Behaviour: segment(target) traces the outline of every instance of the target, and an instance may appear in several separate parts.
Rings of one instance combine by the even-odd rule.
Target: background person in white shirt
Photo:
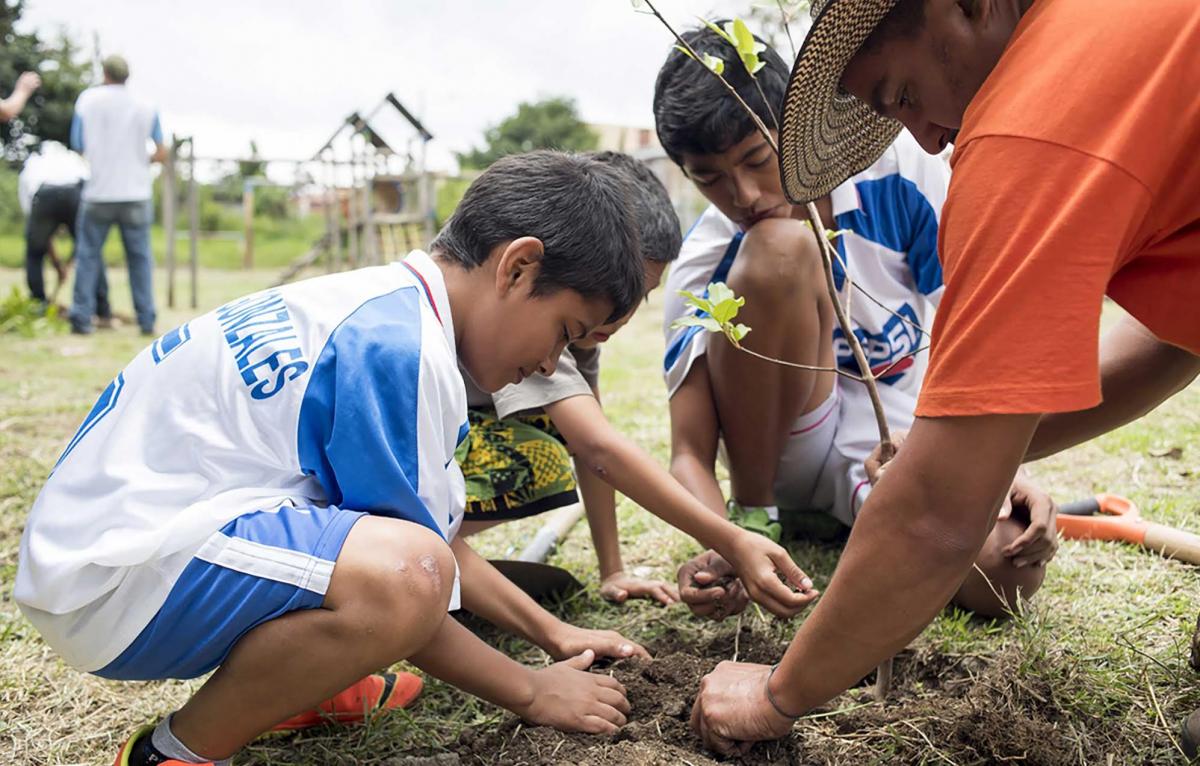
[[[104,83],[84,91],[77,100],[71,128],[71,147],[85,156],[92,173],[84,187],[77,231],[77,270],[70,318],[73,332],[84,334],[92,332],[95,290],[104,272],[101,252],[111,226],[118,226],[125,252],[137,322],[144,335],[154,334],[155,310],[152,288],[152,257],[150,247],[150,226],[153,221],[151,163],[164,160],[167,154],[157,110],[134,97],[125,86],[130,70],[122,56],[109,56],[103,63]],[[153,142],[154,150],[150,152],[148,142]]]
[[[18,179],[18,200],[26,219],[26,277],[31,297],[44,304],[48,303],[43,273],[44,259],[49,256],[58,274],[59,286],[65,280],[68,269],[67,260],[60,260],[54,250],[53,237],[64,225],[74,241],[83,184],[88,177],[88,167],[79,155],[57,142],[45,141],[27,158]],[[111,308],[108,301],[106,281],[102,273],[96,287],[96,310],[101,326],[111,324]]]

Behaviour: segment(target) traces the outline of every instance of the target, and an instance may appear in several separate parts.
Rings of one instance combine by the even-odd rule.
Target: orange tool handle
[[[1057,518],[1057,527],[1064,537],[1069,539],[1115,541],[1143,545],[1149,523],[1141,518],[1137,508],[1131,501],[1119,496],[1108,494],[1101,494],[1094,497],[1061,505]]]

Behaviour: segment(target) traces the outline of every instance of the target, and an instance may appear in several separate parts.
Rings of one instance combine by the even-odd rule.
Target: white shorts
[[[802,415],[794,422],[777,469],[775,488],[776,503],[784,515],[788,511],[819,511],[829,514],[845,525],[851,526],[870,490],[862,458],[844,454],[835,443],[841,418],[841,399],[835,386],[834,392],[815,409]],[[728,466],[723,442],[720,459]]]

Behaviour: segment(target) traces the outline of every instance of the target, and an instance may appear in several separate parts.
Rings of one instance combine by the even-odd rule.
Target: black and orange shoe
[[[192,764],[174,759],[167,758],[157,751],[150,742],[150,736],[154,729],[152,724],[141,728],[130,737],[120,749],[114,762],[113,766],[214,766],[211,762],[203,764]]]
[[[418,697],[424,686],[420,677],[410,673],[401,672],[369,675],[313,709],[296,715],[273,727],[270,732],[291,732],[329,724],[353,725],[372,719],[391,710],[406,707]]]

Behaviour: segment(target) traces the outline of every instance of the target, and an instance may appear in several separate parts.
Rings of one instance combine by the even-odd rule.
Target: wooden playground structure
[[[256,190],[265,186],[284,186],[311,211],[321,211],[325,221],[324,233],[294,259],[277,280],[281,284],[299,277],[305,270],[322,268],[327,272],[385,263],[404,256],[409,251],[427,246],[435,231],[435,204],[432,178],[425,166],[427,144],[434,135],[390,92],[365,114],[356,111],[347,116],[323,145],[309,159],[255,160],[255,164],[281,170],[289,182],[272,181],[267,173],[244,180],[242,194],[243,228],[241,234],[244,269],[254,268]],[[162,173],[162,219],[166,240],[167,306],[175,307],[179,261],[177,247],[186,215],[191,308],[197,307],[199,216],[197,165],[218,166],[248,162],[241,158],[201,157],[196,154],[194,137],[173,137]],[[400,124],[400,130],[381,132],[379,124]]]

